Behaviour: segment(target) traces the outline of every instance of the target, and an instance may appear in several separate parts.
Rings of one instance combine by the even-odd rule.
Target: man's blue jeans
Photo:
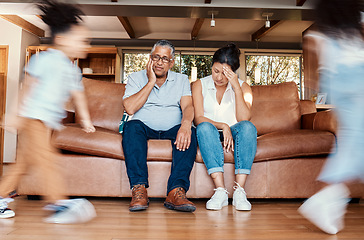
[[[140,120],[131,120],[126,123],[123,130],[123,136],[122,143],[129,182],[131,188],[136,185],[143,184],[147,187],[149,187],[147,162],[147,148],[148,146],[147,141],[150,139],[167,139],[171,140],[172,150],[172,160],[171,171],[167,187],[167,194],[176,187],[183,187],[187,193],[190,185],[189,177],[196,157],[197,145],[196,130],[192,127],[191,143],[189,148],[184,151],[177,150],[174,144],[178,131],[181,125],[177,125],[166,131],[157,131],[152,129],[147,126]]]
[[[257,143],[257,131],[254,125],[249,121],[241,121],[230,127],[234,143],[235,174],[250,174],[251,167],[256,153]],[[213,124],[208,122],[202,122],[197,127],[197,134],[198,142],[202,158],[210,175],[215,172],[224,172],[223,165],[224,167],[224,156],[223,147],[221,143],[223,140],[223,136]]]

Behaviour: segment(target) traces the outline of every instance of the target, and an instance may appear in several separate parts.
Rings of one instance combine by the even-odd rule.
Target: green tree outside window
[[[202,78],[211,74],[211,68],[212,56],[208,55],[187,55],[175,54],[175,63],[171,70],[177,72],[185,74],[191,77],[191,67],[196,66],[198,70],[197,78]],[[127,78],[131,73],[139,71],[144,69],[149,59],[149,53],[124,53],[124,73],[123,82],[125,83],[127,82]]]
[[[298,56],[272,56],[268,55],[264,56],[258,55],[246,55],[246,72],[248,84],[253,85],[268,85],[291,81],[295,82],[298,86],[300,90],[301,87],[300,80],[300,73],[301,71],[300,66],[301,58]],[[260,81],[256,81],[255,69],[260,68]]]

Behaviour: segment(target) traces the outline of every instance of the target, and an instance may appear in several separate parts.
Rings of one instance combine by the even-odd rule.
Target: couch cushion
[[[256,156],[255,161],[269,160],[290,158],[299,157],[306,157],[324,155],[330,154],[335,146],[335,135],[331,133],[326,131],[305,130],[301,130],[291,130],[280,132],[275,132],[271,133],[258,137],[258,143]]]
[[[259,136],[257,140],[257,151],[254,162],[269,160],[284,159],[307,156],[316,156],[329,154],[335,141],[335,136],[331,133],[326,131],[306,130],[287,130],[289,131],[275,132]],[[121,144],[122,136],[116,132],[98,127],[95,133],[86,133],[76,124],[67,124],[63,130],[58,132],[54,132],[52,136],[52,142],[54,146],[62,150],[94,156],[113,158],[125,160]],[[148,161],[171,161],[172,155],[171,140],[148,140]],[[234,158],[233,153],[224,153],[225,157],[225,162],[234,163]],[[203,162],[200,152],[198,149],[196,162]]]
[[[285,131],[275,132],[259,136],[257,140],[257,150],[254,162],[269,160],[294,158],[301,157],[308,157],[313,156],[326,155],[330,153],[335,142],[335,135],[326,131],[304,130],[289,130]],[[224,153],[225,157],[225,162],[234,163],[234,158],[233,153]],[[196,159],[197,162],[203,162],[200,152],[198,151]]]
[[[297,85],[293,81],[279,84],[262,86],[252,86],[253,98],[253,102],[251,111],[252,115],[251,121],[256,127],[259,135],[277,131],[296,129],[300,129],[300,120],[301,116]]]
[[[121,143],[122,139],[122,135],[116,132],[104,128],[96,127],[96,132],[92,133],[87,133],[82,130],[78,124],[66,124],[64,130],[54,132],[52,136],[52,144],[59,149],[76,153],[85,154],[95,156],[113,158],[125,160]],[[172,155],[171,140],[148,140],[148,161],[171,161]]]
[[[119,123],[123,116],[124,110],[122,103],[122,98],[124,94],[125,90],[125,84],[108,82],[88,79],[84,78],[83,82],[85,89],[85,93],[87,98],[87,102],[92,122],[96,126],[115,131],[118,131]]]

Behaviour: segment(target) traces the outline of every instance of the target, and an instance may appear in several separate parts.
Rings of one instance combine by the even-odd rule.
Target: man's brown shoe
[[[196,206],[190,201],[187,199],[186,194],[184,189],[180,187],[177,187],[169,192],[167,197],[164,203],[164,206],[169,209],[187,212],[193,212],[196,210]]]
[[[129,206],[129,210],[132,211],[138,211],[147,209],[149,204],[149,200],[147,196],[147,191],[144,185],[142,185],[138,184],[140,185],[135,185],[132,189],[132,198],[131,202]]]

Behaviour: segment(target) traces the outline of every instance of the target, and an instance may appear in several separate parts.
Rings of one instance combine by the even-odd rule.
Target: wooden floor
[[[42,223],[42,219],[46,213],[40,209],[43,205],[42,201],[30,201],[23,197],[17,197],[11,205],[12,209],[16,211],[17,217],[10,219],[0,219],[0,240],[70,240],[97,239],[108,240],[131,239],[270,239],[329,239],[364,239],[364,203],[350,204],[346,218],[346,229],[335,236],[328,235],[323,233],[297,213],[297,209],[300,205],[300,201],[252,201],[253,208],[252,212],[243,212],[234,210],[232,206],[225,207],[220,211],[205,211],[205,200],[196,200],[197,210],[193,213],[188,213],[172,211],[163,207],[163,199],[153,199],[148,210],[141,212],[128,212],[129,198],[91,198],[90,200],[95,206],[98,216],[91,222],[85,224],[63,225]]]

